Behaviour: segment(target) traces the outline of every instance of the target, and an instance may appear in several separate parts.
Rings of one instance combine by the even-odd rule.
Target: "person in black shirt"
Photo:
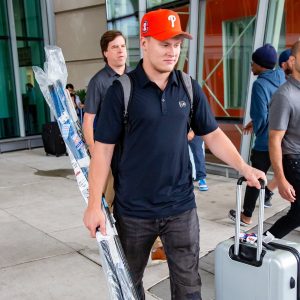
[[[246,177],[250,185],[260,188],[258,178],[266,179],[264,173],[251,167],[244,162],[234,146],[218,126],[203,92],[196,81],[192,81],[194,98],[193,105],[193,112],[190,123],[190,103],[179,74],[174,68],[179,58],[181,45],[184,38],[191,38],[190,34],[182,31],[178,14],[172,10],[161,9],[144,14],[141,25],[141,39],[140,43],[143,53],[143,59],[129,75],[132,83],[132,96],[128,108],[128,129],[123,137],[124,127],[123,118],[124,106],[123,91],[120,82],[116,81],[108,91],[101,110],[95,133],[95,147],[91,162],[89,176],[89,203],[84,215],[84,223],[94,238],[98,227],[102,234],[106,235],[105,218],[100,208],[100,196],[108,174],[115,145],[123,139],[123,151],[118,166],[115,188],[116,193],[114,210],[118,232],[136,287],[141,299],[145,299],[142,279],[152,245],[157,236],[161,237],[165,250],[169,267],[172,299],[201,299],[201,280],[198,272],[199,250],[199,225],[195,200],[191,165],[189,158],[187,134],[190,124],[193,131],[202,138],[213,153]]]

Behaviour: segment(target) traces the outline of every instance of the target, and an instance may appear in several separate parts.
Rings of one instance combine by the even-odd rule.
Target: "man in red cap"
[[[180,300],[189,299],[201,299],[201,280],[198,272],[199,250],[199,225],[195,200],[191,166],[189,158],[187,135],[190,126],[197,135],[202,136],[206,144],[215,155],[233,167],[246,177],[250,185],[260,188],[258,178],[266,179],[264,173],[251,167],[244,162],[234,146],[218,126],[204,94],[196,81],[192,79],[193,95],[193,111],[178,70],[174,69],[179,57],[182,42],[184,38],[192,39],[191,35],[182,31],[178,14],[174,11],[162,9],[145,14],[141,23],[141,48],[143,52],[143,58],[135,69],[128,74],[132,83],[131,99],[128,105],[128,124],[124,131],[124,97],[121,82],[115,81],[109,90],[103,104],[95,135],[95,146],[90,167],[89,179],[90,189],[89,203],[84,216],[84,223],[94,238],[98,227],[102,234],[106,235],[105,218],[100,208],[100,198],[108,173],[115,145],[122,141],[122,153],[119,161],[115,178],[115,208],[114,212],[119,235],[140,299],[145,299],[142,279],[152,245],[157,236],[161,237],[167,257],[169,267],[172,299]]]

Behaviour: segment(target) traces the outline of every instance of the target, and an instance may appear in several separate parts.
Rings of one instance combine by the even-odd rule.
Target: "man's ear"
[[[295,56],[291,55],[288,60],[288,62],[291,62],[289,63],[294,64],[295,62],[295,58],[296,60]]]
[[[140,46],[144,51],[145,51],[147,47],[146,46],[148,42],[148,41],[145,37],[141,37]]]

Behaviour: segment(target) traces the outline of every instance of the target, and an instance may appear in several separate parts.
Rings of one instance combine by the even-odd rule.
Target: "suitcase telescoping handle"
[[[256,260],[259,261],[261,256],[262,250],[263,229],[264,213],[264,209],[265,187],[265,182],[263,179],[259,179],[259,181],[261,185],[261,187],[259,195],[259,209],[258,224],[257,245]],[[237,182],[236,201],[236,213],[235,232],[235,236],[234,253],[237,257],[239,253],[240,239],[239,241],[240,229],[240,224],[241,208],[242,186],[243,181],[247,181],[245,177],[240,177]]]

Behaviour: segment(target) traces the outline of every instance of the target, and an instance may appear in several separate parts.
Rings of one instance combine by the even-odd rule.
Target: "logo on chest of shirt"
[[[185,108],[187,105],[185,101],[181,100],[179,102],[179,107],[181,108]]]

